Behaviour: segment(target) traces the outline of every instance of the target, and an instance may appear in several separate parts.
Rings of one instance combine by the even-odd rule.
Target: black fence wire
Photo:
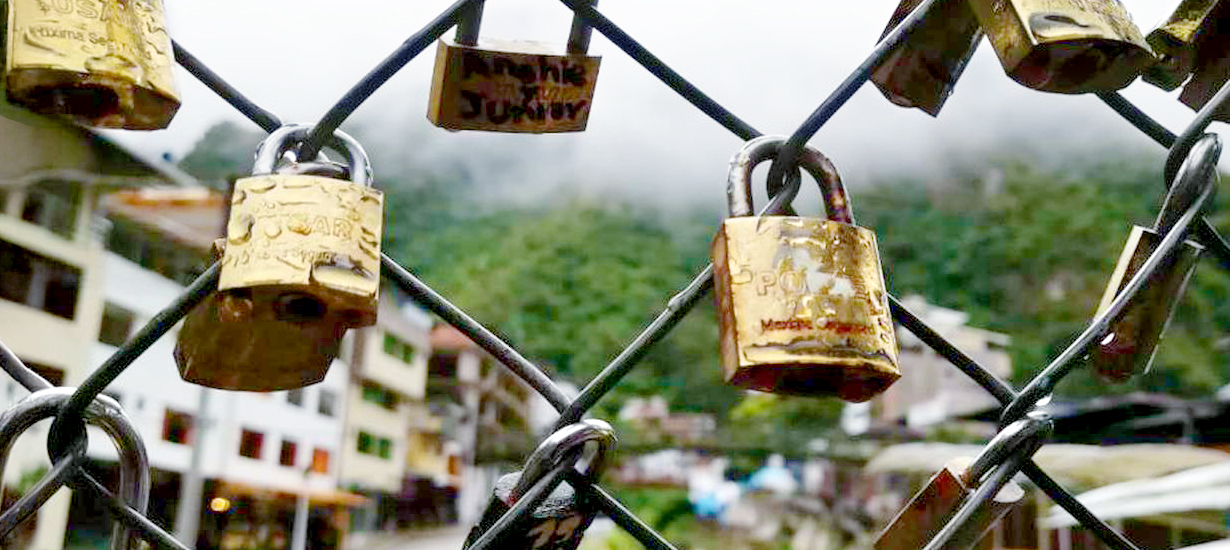
[[[77,388],[55,388],[0,343],[0,366],[42,403],[54,403],[54,409],[39,409],[54,419],[47,443],[54,467],[14,505],[0,513],[0,536],[4,536],[64,485],[100,500],[116,521],[115,546],[134,548],[129,533],[161,548],[187,549],[145,515],[145,498],[132,488],[148,487],[148,466],[138,437],[136,451],[118,435],[130,427],[118,406],[99,406],[101,392],[134,361],[216,288],[220,269],[216,262],[197,278],[177,300],[153,318]],[[1091,512],[1030,458],[1049,434],[1049,419],[1036,407],[1108,331],[1114,320],[1187,237],[1194,236],[1225,267],[1230,268],[1230,247],[1200,212],[1212,193],[1210,185],[1187,185],[1201,191],[1118,296],[1053,362],[1019,392],[993,375],[890,296],[890,309],[895,321],[976,382],[1002,404],[1001,435],[1028,421],[1027,436],[998,452],[993,439],[982,458],[987,474],[927,546],[927,550],[942,548],[983,503],[1019,471],[1108,546],[1117,550],[1136,550],[1136,546]],[[665,309],[571,401],[538,366],[388,256],[382,256],[382,273],[418,303],[460,331],[536,390],[560,413],[557,429],[578,421],[628,374],[654,345],[672,330],[713,287],[713,265],[708,266],[668,302]],[[799,189],[799,180],[793,176],[806,143],[868,79],[871,72],[922,21],[937,0],[926,0],[881,40],[861,64],[807,118],[779,149],[769,172],[770,203],[760,214],[782,213]],[[1115,92],[1098,96],[1132,125],[1169,150],[1165,168],[1166,186],[1214,179],[1222,145],[1216,135],[1205,133],[1213,115],[1230,97],[1227,84],[1196,115],[1190,125],[1177,137]],[[318,122],[300,148],[301,158],[312,158],[335,131],[374,91],[461,20],[466,10],[481,9],[481,0],[459,0],[403,43],[344,95]],[[551,468],[470,548],[483,550],[499,533],[563,482],[648,548],[666,550],[674,547],[567,460]],[[716,102],[630,36],[586,0],[560,0],[576,14],[687,101],[744,141],[761,133]],[[87,422],[104,426],[120,446],[122,463],[139,465],[122,477],[118,496],[84,471]],[[283,126],[279,117],[253,103],[179,44],[173,43],[176,62],[268,133]],[[27,427],[30,416],[13,408],[0,415],[0,453]]]

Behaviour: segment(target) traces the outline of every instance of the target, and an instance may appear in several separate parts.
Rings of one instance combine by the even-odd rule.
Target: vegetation
[[[502,333],[530,357],[549,365],[554,375],[584,385],[646,325],[707,261],[707,243],[721,216],[719,212],[674,211],[668,216],[646,214],[625,204],[596,203],[571,197],[540,207],[499,207],[473,202],[479,185],[461,172],[448,176],[369,142],[373,158],[398,156],[394,171],[381,166],[380,183],[387,193],[385,251],[480,321]],[[1012,335],[1011,354],[1017,383],[1032,377],[1082,330],[1093,313],[1132,224],[1151,225],[1163,193],[1160,155],[1146,159],[1122,158],[1094,168],[1032,168],[1027,159],[998,162],[941,182],[902,179],[856,190],[853,197],[860,223],[877,231],[889,288],[897,297],[916,292],[935,304],[968,312],[972,325]],[[598,415],[610,417],[624,397],[662,393],[676,410],[715,412],[732,435],[789,445],[794,431],[814,437],[834,428],[841,403],[829,400],[748,397],[723,383],[718,362],[716,316],[706,298],[599,407]],[[1193,279],[1149,375],[1116,387],[1096,382],[1081,368],[1058,388],[1061,394],[1078,396],[1146,390],[1185,395],[1208,395],[1230,377],[1230,366],[1217,355],[1230,322],[1230,308],[1218,307],[1230,293],[1230,274],[1205,263]],[[241,170],[252,154],[232,127],[212,129],[181,166],[198,176],[215,179]],[[1224,232],[1230,229],[1224,201],[1211,217]],[[1088,162],[1074,151],[1073,165]]]

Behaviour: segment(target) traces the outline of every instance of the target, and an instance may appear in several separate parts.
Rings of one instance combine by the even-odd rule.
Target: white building
[[[344,505],[360,504],[363,499],[337,493],[350,372],[346,363],[335,359],[323,382],[298,390],[268,393],[210,390],[182,381],[172,355],[177,329],[161,338],[110,386],[106,393],[119,401],[145,439],[156,484],[152,506],[159,506],[158,492],[178,500],[178,477],[189,469],[195,447],[199,447],[200,475],[209,481],[202,528],[225,531],[225,536],[247,539],[289,537],[290,525],[276,517],[301,491],[308,490],[314,507],[332,510],[329,519],[339,526],[349,524]],[[146,189],[109,195],[106,204],[112,224],[110,246],[102,262],[105,306],[100,330],[91,350],[91,364],[100,364],[128,337],[184,291],[184,284],[205,267],[204,248],[223,227],[223,198],[219,193],[200,188],[170,190]],[[115,452],[105,437],[91,437],[89,455],[114,461]],[[170,523],[175,509],[152,510],[151,515]],[[275,511],[246,513],[239,500]],[[208,391],[205,411],[200,409],[202,392]]]

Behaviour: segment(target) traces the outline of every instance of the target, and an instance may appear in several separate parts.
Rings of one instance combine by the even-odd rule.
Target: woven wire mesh
[[[1001,431],[978,458],[988,474],[926,546],[928,550],[941,548],[987,499],[1019,471],[1108,546],[1117,550],[1135,550],[1136,546],[1096,516],[1034,462],[1031,455],[1049,432],[1049,420],[1035,408],[1107,333],[1116,318],[1190,232],[1222,266],[1230,267],[1230,247],[1198,212],[1211,193],[1206,189],[1188,208],[1110,306],[1094,318],[1080,336],[1023,389],[1013,389],[937,333],[892,296],[888,297],[893,319],[977,383],[1002,404]],[[113,547],[131,547],[137,537],[165,548],[187,548],[144,515],[147,496],[133,490],[143,481],[148,486],[148,471],[124,470],[118,496],[85,471],[85,420],[104,423],[119,407],[101,394],[115,378],[217,287],[220,269],[216,262],[187,287],[182,295],[154,317],[76,388],[54,388],[0,343],[0,364],[14,379],[48,403],[40,414],[55,417],[47,444],[54,467],[0,517],[0,535],[14,529],[63,485],[100,500],[120,526],[113,537]],[[713,265],[707,266],[677,294],[668,300],[663,311],[572,400],[536,365],[387,255],[382,256],[382,275],[426,309],[460,331],[542,395],[560,414],[556,429],[578,421],[637,365],[651,347],[669,333],[713,287]],[[804,145],[868,79],[873,68],[906,39],[939,0],[925,0],[880,41],[861,64],[801,124],[778,151],[769,175],[771,187],[779,191],[761,214],[782,212],[798,188],[799,180],[782,178],[798,164]],[[462,20],[468,10],[481,9],[482,0],[459,0],[406,40],[353,87],[320,119],[300,148],[300,157],[311,159],[348,116],[404,66]],[[1166,185],[1193,171],[1212,177],[1221,147],[1215,136],[1204,133],[1214,114],[1230,95],[1230,85],[1226,85],[1198,112],[1188,127],[1176,137],[1117,93],[1100,94],[1100,98],[1127,121],[1168,150]],[[701,91],[621,29],[586,0],[561,0],[580,20],[592,27],[695,107],[744,141],[762,134]],[[525,513],[563,481],[648,548],[673,550],[674,546],[628,510],[616,498],[568,464],[550,469],[472,548],[479,550],[516,516]],[[173,43],[175,60],[194,76],[268,133],[283,126],[278,117],[252,102],[177,43]],[[13,414],[0,416],[0,431],[14,429]],[[1025,433],[1034,444],[1021,444]],[[121,434],[110,433],[123,447]],[[1180,166],[1191,157],[1193,167]]]

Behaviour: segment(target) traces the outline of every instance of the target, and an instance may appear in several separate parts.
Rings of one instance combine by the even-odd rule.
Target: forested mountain
[[[501,332],[530,357],[549,364],[555,375],[583,385],[646,325],[707,261],[709,240],[724,213],[696,207],[666,211],[612,201],[581,200],[567,193],[553,203],[517,208],[481,201],[481,184],[437,166],[417,166],[389,144],[365,142],[377,167],[378,183],[387,192],[385,251],[482,322]],[[1079,150],[1071,152],[1071,168],[1033,169],[1028,158],[1001,160],[941,181],[900,178],[857,188],[851,195],[860,224],[876,230],[890,291],[899,296],[917,292],[936,304],[970,313],[972,325],[1010,334],[1016,382],[1034,375],[1082,330],[1094,311],[1132,224],[1150,225],[1163,196],[1162,156],[1106,158],[1093,167]],[[1230,324],[1230,276],[1206,259],[1196,273],[1149,374],[1124,385],[1106,385],[1079,370],[1059,387],[1060,393],[1077,396],[1144,390],[1206,396],[1230,379],[1230,363],[1221,358]],[[608,417],[622,397],[661,392],[680,410],[706,410],[725,417],[742,398],[742,393],[722,383],[717,353],[717,325],[711,301],[707,300],[657,347],[614,394],[599,405]],[[198,176],[211,181],[248,170],[259,133],[221,124],[209,132],[180,166]],[[774,418],[805,426],[808,419],[832,419],[838,404],[813,400],[766,403],[762,400],[747,402],[731,415],[736,421],[759,423]],[[1210,216],[1230,234],[1224,198]]]

